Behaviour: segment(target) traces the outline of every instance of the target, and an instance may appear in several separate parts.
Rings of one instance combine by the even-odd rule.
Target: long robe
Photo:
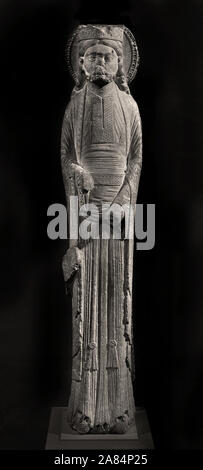
[[[69,398],[67,419],[78,432],[124,432],[129,424],[135,423],[135,407],[132,382],[133,366],[133,348],[132,289],[133,259],[133,240],[121,239],[98,239],[82,240],[79,236],[78,240],[70,240],[69,248],[63,262],[64,276],[66,281],[75,273],[73,280],[72,303],[72,331],[73,337],[71,393]],[[68,208],[70,195],[78,195],[80,206],[87,202],[86,195],[77,190],[74,173],[77,165],[89,171],[93,178],[95,186],[89,195],[88,202],[96,204],[100,212],[102,202],[123,204],[128,203],[135,204],[137,195],[142,158],[142,147],[141,124],[138,107],[132,96],[120,91],[116,83],[112,82],[102,88],[87,82],[81,91],[75,93],[66,110],[63,122],[61,152],[63,176]],[[75,250],[79,250],[80,262],[79,270],[75,259]]]

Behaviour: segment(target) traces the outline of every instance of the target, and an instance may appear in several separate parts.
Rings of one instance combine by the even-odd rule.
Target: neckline
[[[88,91],[89,91],[94,94],[101,97],[108,95],[115,89],[115,82],[113,81],[107,84],[103,87],[98,87],[95,83],[91,82],[88,81],[87,85]]]

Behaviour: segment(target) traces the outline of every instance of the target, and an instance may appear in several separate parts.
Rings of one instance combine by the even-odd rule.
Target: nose
[[[105,60],[104,56],[100,55],[98,56],[97,57],[97,64],[100,65],[104,65],[105,64]]]

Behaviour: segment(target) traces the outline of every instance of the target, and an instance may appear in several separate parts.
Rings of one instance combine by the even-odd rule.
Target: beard
[[[114,77],[111,73],[107,72],[105,68],[102,66],[97,65],[94,69],[89,75],[89,80],[94,83],[101,86],[109,83],[113,81]]]

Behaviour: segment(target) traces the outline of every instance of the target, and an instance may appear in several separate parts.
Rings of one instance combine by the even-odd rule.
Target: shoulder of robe
[[[65,111],[65,118],[68,119],[75,111],[77,112],[80,102],[84,95],[85,89],[84,89],[85,87],[84,86],[81,90],[72,92],[72,94],[69,101]]]
[[[119,89],[118,88],[118,92],[121,100],[125,108],[129,113],[129,116],[131,120],[132,123],[136,117],[136,116],[139,117],[139,109],[137,103],[133,97],[131,96],[133,95],[128,94],[124,91],[122,91]]]
[[[132,96],[133,95],[128,94],[124,92],[120,92],[125,94],[125,98],[123,98],[127,101],[126,102],[130,108],[132,110],[133,114],[140,112],[139,111],[138,105],[136,101]]]

